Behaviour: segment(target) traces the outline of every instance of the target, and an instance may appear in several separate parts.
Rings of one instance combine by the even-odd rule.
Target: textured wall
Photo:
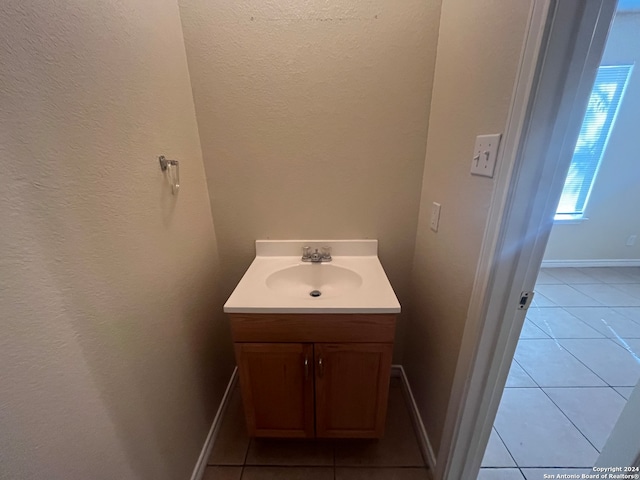
[[[412,278],[413,306],[406,337],[404,364],[434,450],[438,450],[458,356],[494,182],[490,178],[471,176],[469,172],[476,134],[504,133],[531,2],[444,0],[443,2],[423,180],[423,185]],[[439,231],[435,233],[429,229],[430,208],[434,201],[442,204]]]
[[[224,288],[229,294],[254,257],[255,238],[379,238],[380,258],[402,304],[406,307],[423,166],[432,77],[436,48],[440,0],[404,0],[392,3],[384,0],[283,2],[257,0],[233,2],[202,0],[180,0],[181,15],[213,213],[224,272]]]
[[[0,4],[0,229],[0,385],[0,479],[186,479],[191,473],[233,366],[230,341],[217,293],[218,259],[177,5],[172,0],[127,2],[97,1],[52,2],[5,0]],[[173,198],[155,159],[160,152],[182,160],[182,191]]]
[[[637,209],[640,204],[640,166],[638,162],[638,152],[640,148],[640,138],[637,131],[638,115],[640,111],[640,72],[637,65],[640,61],[640,13],[621,13],[616,16],[607,43],[602,61],[602,65],[636,64],[631,76],[595,182],[587,208],[586,216],[590,220],[577,224],[554,224],[545,254],[545,260],[636,259],[640,259],[640,214]],[[638,239],[633,247],[624,245],[630,235],[637,235]]]

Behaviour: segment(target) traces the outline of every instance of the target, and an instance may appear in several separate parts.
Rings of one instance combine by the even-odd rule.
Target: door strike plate
[[[518,305],[518,309],[523,310],[527,310],[530,305],[532,301],[534,296],[534,292],[522,292],[520,298],[520,300]]]

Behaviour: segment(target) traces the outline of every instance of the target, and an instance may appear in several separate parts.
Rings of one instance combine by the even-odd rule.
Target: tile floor
[[[538,278],[535,297],[522,330],[503,396],[477,480],[541,480],[544,474],[573,473],[589,473],[627,400],[640,377],[640,267],[616,268],[561,268],[543,269]]]
[[[422,457],[399,379],[392,378],[391,383],[385,437],[379,441],[371,440],[283,440],[251,439],[247,436],[239,387],[235,388],[230,399],[230,403],[221,424],[220,431],[209,458],[204,480],[402,480],[429,480],[428,472]]]

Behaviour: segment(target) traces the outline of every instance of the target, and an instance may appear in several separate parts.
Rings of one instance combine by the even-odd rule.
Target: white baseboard
[[[419,446],[422,454],[431,472],[435,472],[436,458],[427,433],[423,423],[414,397],[405,372],[402,365],[392,365],[391,370],[391,377],[400,377],[402,384],[403,392],[409,404],[409,408],[418,437]]]
[[[199,457],[194,468],[191,478],[191,480],[200,480],[203,478],[207,465],[207,461],[211,452],[214,442],[219,432],[223,417],[228,405],[229,399],[237,381],[237,367],[235,367],[233,371],[222,399],[219,407],[213,421],[207,437],[203,446]]]
[[[640,266],[640,259],[586,259],[584,260],[543,260],[541,266],[543,268],[560,268],[562,267],[566,268],[575,267],[636,267]]]

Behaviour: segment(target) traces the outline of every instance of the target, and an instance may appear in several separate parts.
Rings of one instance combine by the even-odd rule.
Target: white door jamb
[[[502,149],[499,153],[496,181],[470,303],[435,472],[436,480],[470,480],[476,478],[503,390],[525,315],[524,311],[517,308],[521,292],[533,290],[552,224],[556,206],[559,199],[615,9],[617,0],[534,0]]]

